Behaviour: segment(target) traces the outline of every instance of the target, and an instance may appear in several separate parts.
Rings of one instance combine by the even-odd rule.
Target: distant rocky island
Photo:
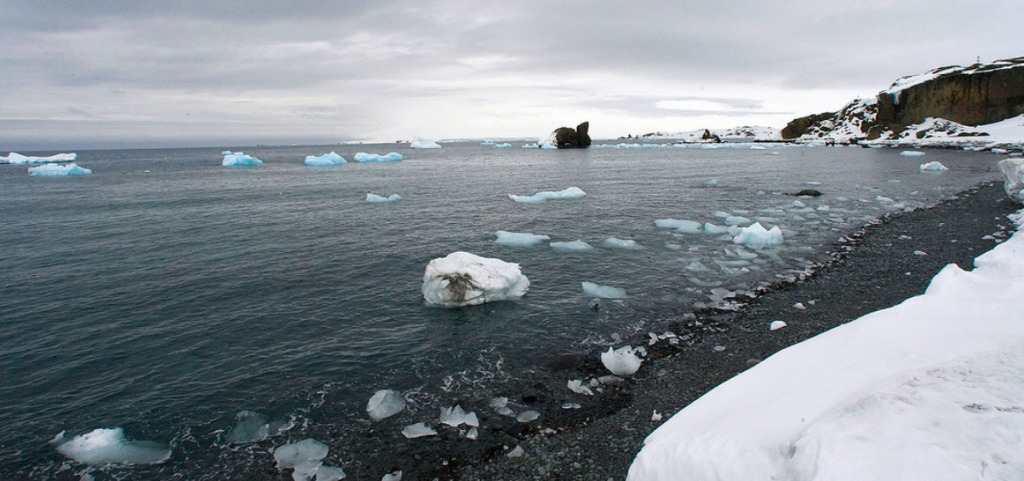
[[[541,146],[553,146],[559,149],[582,148],[586,148],[590,146],[592,141],[589,135],[589,122],[586,121],[581,123],[574,129],[570,127],[561,127],[554,130],[544,142],[541,142]]]

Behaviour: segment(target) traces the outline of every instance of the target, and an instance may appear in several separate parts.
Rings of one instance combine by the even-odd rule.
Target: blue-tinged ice
[[[740,244],[753,249],[762,249],[780,246],[783,242],[783,235],[781,230],[777,225],[770,230],[765,229],[760,223],[756,222],[748,227],[742,229],[733,239],[734,244]]]
[[[733,216],[726,217],[724,221],[726,225],[733,226],[744,224],[748,224],[752,221],[749,218],[741,216],[731,215]]]
[[[345,159],[334,151],[320,156],[306,156],[304,162],[306,166],[334,166],[347,163]]]
[[[222,155],[228,155],[232,154],[232,151],[228,150],[226,150],[221,152]]]
[[[509,143],[502,143],[500,144],[495,144],[494,147],[497,148],[510,148],[513,146]]]
[[[704,229],[705,233],[714,235],[715,234],[723,234],[729,231],[729,226],[721,226],[710,223],[704,223]]]
[[[582,288],[585,297],[592,298],[619,299],[627,298],[628,296],[625,289],[601,285],[591,282],[581,282]]]
[[[643,249],[643,246],[639,244],[634,240],[628,239],[621,239],[614,237],[610,237],[605,239],[602,243],[603,247],[633,250],[638,250]]]
[[[466,413],[460,405],[449,408],[445,407],[441,407],[439,421],[442,423],[456,428],[463,424],[472,427],[479,427],[479,420],[475,412]]]
[[[82,463],[95,465],[114,464],[158,464],[167,461],[171,455],[170,449],[156,443],[147,441],[128,441],[125,437],[122,428],[106,429],[101,428],[75,437],[63,443],[63,432],[52,441],[58,444],[57,451],[71,459]]]
[[[920,171],[925,172],[941,172],[949,170],[946,166],[937,161],[926,163],[920,165]]]
[[[33,176],[56,177],[87,175],[92,173],[92,169],[87,169],[79,166],[75,163],[71,163],[66,165],[54,164],[48,164],[28,168],[29,175]]]
[[[419,137],[409,143],[411,148],[422,149],[438,149],[442,147],[432,139],[428,138],[421,138]]]
[[[378,421],[394,415],[402,411],[406,405],[406,401],[400,393],[394,390],[387,389],[378,391],[369,399],[366,409],[369,416],[373,421]]]
[[[542,203],[551,200],[570,200],[584,197],[586,193],[578,187],[570,187],[560,191],[541,191],[529,196],[520,196],[512,194],[508,194],[510,199],[522,203]]]
[[[673,228],[683,233],[694,234],[701,232],[701,224],[691,220],[681,220],[669,218],[667,219],[659,219],[655,220],[655,226],[662,228]]]
[[[403,160],[403,156],[395,152],[391,152],[385,155],[365,153],[366,152],[359,152],[352,158],[357,162],[363,163],[378,162],[397,162]]]
[[[544,150],[557,150],[557,146],[553,144],[549,143],[545,143],[541,144],[540,148]]]
[[[328,453],[329,449],[327,445],[313,439],[308,438],[301,441],[276,448],[273,453],[279,470],[294,469],[292,477],[296,481],[308,481],[314,479],[322,465],[322,460]]]
[[[0,156],[0,164],[10,164],[19,165],[45,163],[62,162],[68,162],[77,160],[77,153],[63,153],[45,157],[27,156],[14,152],[10,152],[8,156]]]
[[[592,246],[581,240],[574,240],[576,241],[564,242],[553,242],[549,244],[555,251],[562,252],[582,252],[594,250]]]
[[[496,237],[495,244],[507,246],[529,247],[538,245],[543,242],[550,240],[550,236],[530,233],[523,233],[504,231],[496,231]]]
[[[398,194],[392,194],[387,197],[371,193],[367,193],[366,200],[368,202],[375,203],[379,203],[396,202],[402,200],[402,197]]]
[[[240,152],[233,152],[235,153],[225,154],[222,163],[223,166],[255,166],[260,165],[264,162],[259,159]]]

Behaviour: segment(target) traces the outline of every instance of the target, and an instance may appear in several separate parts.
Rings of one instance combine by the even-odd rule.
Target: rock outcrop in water
[[[978,63],[967,67],[955,66],[938,68],[923,74],[900,78],[889,88],[878,93],[874,99],[858,99],[848,104],[838,112],[826,112],[793,120],[782,131],[782,139],[795,139],[800,137],[845,140],[889,138],[897,136],[910,125],[921,124],[929,118],[943,119],[964,125],[973,126],[993,123],[1024,114],[1024,56],[985,64]]]
[[[574,129],[569,127],[561,127],[553,131],[545,143],[552,145],[560,149],[573,148],[588,148],[591,144],[591,139],[589,135],[589,122],[583,122]]]

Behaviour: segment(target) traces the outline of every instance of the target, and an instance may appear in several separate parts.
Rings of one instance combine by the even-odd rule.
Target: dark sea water
[[[1000,178],[992,154],[931,150],[923,157],[900,156],[900,150],[769,145],[762,151],[743,145],[711,150],[698,147],[554,151],[455,142],[435,150],[414,150],[398,144],[235,148],[266,161],[261,167],[221,167],[222,148],[196,149],[81,151],[77,163],[95,173],[75,178],[30,178],[26,166],[0,165],[0,468],[5,479],[77,479],[82,473],[97,479],[232,479],[233,464],[270,459],[269,447],[309,435],[344,453],[353,428],[367,429],[366,402],[377,389],[397,389],[411,402],[405,420],[435,422],[437,408],[464,399],[509,395],[502,385],[527,376],[563,349],[596,354],[622,337],[665,329],[659,322],[706,305],[722,305],[721,297],[790,278],[823,261],[836,240],[886,213],[929,205],[977,183]],[[532,284],[521,300],[459,309],[426,307],[419,289],[427,262],[459,250],[519,263]],[[49,441],[63,431],[67,439],[99,428],[123,428],[128,439],[152,441],[172,450],[171,460],[159,466],[87,466],[64,457]],[[719,211],[783,228],[784,246],[767,250],[739,249],[720,235],[679,233],[654,226],[656,219],[672,218],[724,224]],[[285,423],[286,434],[251,449],[225,441],[243,410]],[[498,230],[547,234],[555,241],[583,240],[595,247],[591,252],[559,253],[547,246],[507,247],[493,243]],[[507,194],[525,195],[574,186],[587,192],[581,199],[532,204],[514,203]],[[627,289],[628,300],[602,300],[596,312],[580,288],[582,280]],[[306,168],[302,158],[335,150],[350,162],[334,168]],[[370,164],[350,163],[359,152],[404,154],[403,162]],[[602,247],[605,238],[635,239],[645,249],[625,250]],[[367,203],[367,192],[404,197],[397,203]],[[813,200],[782,195],[808,187],[826,194]],[[949,172],[921,173],[919,164],[939,160]],[[467,410],[486,411],[488,406],[464,403]],[[397,421],[380,429],[402,430]]]

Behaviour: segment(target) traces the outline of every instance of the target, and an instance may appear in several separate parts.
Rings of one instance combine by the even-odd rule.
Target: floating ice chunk
[[[496,412],[501,415],[506,416],[511,416],[515,414],[508,406],[508,397],[497,397],[492,399],[489,405]]]
[[[524,144],[523,143],[522,148],[537,148],[541,147],[536,143],[533,143],[531,144]]]
[[[946,166],[937,161],[926,163],[920,165],[920,170],[924,172],[941,172],[949,170]]]
[[[584,385],[583,384],[582,380],[576,379],[578,380],[568,380],[567,385],[568,389],[573,392],[578,394],[592,396],[593,392],[590,388]]]
[[[437,149],[442,147],[432,139],[428,138],[422,138],[418,137],[410,143],[410,147],[417,149]]]
[[[661,422],[663,418],[663,415],[655,410],[653,410],[652,416],[651,418],[652,422]]]
[[[718,186],[719,184],[718,180],[713,178],[708,180],[705,183],[706,185],[711,187]]]
[[[471,427],[479,427],[479,421],[475,412],[466,413],[460,405],[455,406],[450,408],[442,407],[440,415],[440,422],[456,428],[462,424],[465,424]]]
[[[532,410],[528,410],[519,414],[516,418],[518,422],[523,423],[528,423],[538,419],[541,415],[538,411]]]
[[[787,327],[787,325],[784,321],[778,320],[771,322],[770,327],[770,331],[774,331],[782,328]]]
[[[389,473],[383,476],[381,481],[401,481],[402,477],[402,470],[398,470],[391,473]]]
[[[792,203],[792,206],[797,208],[801,209],[806,207],[806,204],[798,200],[794,200]]]
[[[329,450],[328,446],[316,440],[307,438],[296,443],[288,444],[276,448],[273,453],[279,470],[294,469],[293,476],[294,481],[305,481],[313,478],[322,464],[322,459],[327,455]]]
[[[780,246],[783,242],[783,235],[781,230],[777,225],[770,230],[766,230],[760,223],[756,222],[748,227],[742,229],[740,233],[733,238],[734,244],[740,244],[753,249],[762,249]]]
[[[550,240],[550,236],[530,233],[521,233],[505,231],[497,231],[495,243],[499,245],[510,246],[517,246],[524,247],[535,246],[543,242]]]
[[[701,232],[701,224],[691,220],[683,220],[668,218],[666,219],[659,219],[655,220],[655,226],[662,228],[671,228],[683,233],[694,234]]]
[[[497,148],[510,148],[513,146],[509,143],[502,143],[500,144],[495,144],[494,147]]]
[[[342,468],[331,466],[320,466],[316,473],[316,481],[338,481],[347,477]]]
[[[619,239],[614,237],[610,237],[601,242],[604,247],[625,249],[632,250],[636,250],[643,249],[643,246],[639,244],[634,240],[624,239]]]
[[[255,166],[260,165],[264,162],[259,159],[240,152],[234,152],[236,153],[225,154],[222,163],[223,166]]]
[[[891,198],[890,198],[883,196],[879,195],[877,195],[875,201],[885,203],[892,203],[895,201]]]
[[[225,438],[228,444],[241,444],[261,441],[279,433],[285,423],[279,421],[275,422],[271,422],[267,417],[259,413],[246,410],[242,410],[236,417],[236,425]]]
[[[367,202],[376,203],[381,203],[394,202],[402,200],[402,197],[398,194],[393,194],[387,197],[384,197],[380,195],[369,193],[367,193],[366,200]]]
[[[403,160],[403,156],[395,152],[391,152],[385,155],[365,153],[366,152],[357,152],[353,158],[356,162],[364,163],[377,162],[397,162]]]
[[[542,203],[551,200],[568,200],[582,198],[587,194],[578,187],[570,187],[560,191],[541,191],[529,196],[520,196],[512,194],[508,194],[510,199],[516,202],[525,203]]]
[[[549,143],[545,143],[541,144],[540,148],[544,150],[557,150],[557,146],[553,144]]]
[[[19,165],[58,162],[68,162],[77,160],[77,153],[63,153],[45,157],[27,156],[14,152],[10,152],[8,156],[0,156],[0,164],[10,164]]]
[[[562,252],[582,252],[594,250],[592,246],[581,240],[576,240],[569,242],[551,242],[550,245],[555,251]]]
[[[617,376],[628,376],[634,374],[640,367],[642,360],[634,353],[636,352],[631,346],[627,345],[617,349],[609,347],[608,351],[602,353],[600,357],[603,364],[610,372]]]
[[[752,221],[749,218],[741,216],[728,216],[724,221],[726,225],[733,226],[744,224],[748,224]]]
[[[902,156],[924,156],[926,152],[916,151],[901,151],[900,154]]]
[[[421,437],[436,436],[437,432],[422,422],[406,426],[401,433],[407,438],[410,439],[420,438]]]
[[[404,409],[406,404],[405,400],[400,393],[394,390],[384,389],[376,392],[369,400],[366,409],[369,416],[373,421],[378,421],[399,413]]]
[[[1018,158],[1009,158],[1001,160],[997,165],[1004,176],[1004,190],[1009,198],[1018,203],[1024,203],[1024,159]]]
[[[708,234],[713,234],[711,235],[719,234],[723,234],[728,232],[729,230],[728,226],[719,226],[714,224],[708,223],[704,223],[704,231]]]
[[[80,167],[75,163],[71,163],[66,165],[52,164],[41,165],[36,167],[30,167],[28,170],[29,175],[33,176],[54,177],[75,176],[92,174],[92,170]]]
[[[347,163],[345,159],[334,151],[320,156],[306,156],[303,163],[308,166],[334,166]]]
[[[619,299],[627,298],[628,297],[625,289],[608,286],[599,285],[591,282],[582,282],[582,288],[585,297],[594,298]]]
[[[125,437],[121,428],[107,429],[101,428],[75,437],[58,445],[57,451],[69,458],[81,463],[96,465],[111,464],[157,464],[165,462],[170,458],[171,449],[149,441],[128,441]],[[62,440],[64,436],[58,436],[54,441]]]
[[[530,283],[527,277],[521,273],[519,265],[497,259],[480,257],[466,252],[455,252],[445,257],[432,260],[426,268],[423,280],[422,291],[424,297],[429,304],[447,307],[454,307],[476,305],[490,302],[515,299],[523,296],[528,291]]]
[[[221,155],[228,155],[232,154],[232,151],[228,150],[226,150],[221,152]]]

